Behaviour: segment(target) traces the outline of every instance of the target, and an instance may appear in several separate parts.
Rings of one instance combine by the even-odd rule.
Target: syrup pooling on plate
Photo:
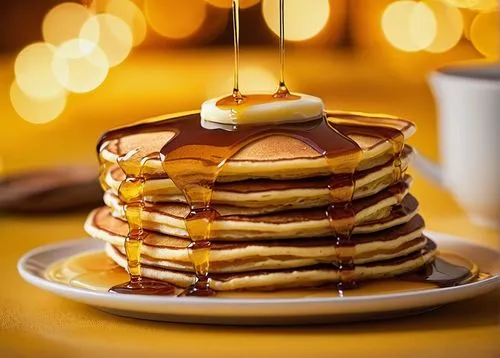
[[[416,271],[393,278],[366,281],[357,289],[343,292],[344,296],[352,297],[368,295],[389,294],[401,292],[416,291],[456,286],[477,280],[483,280],[492,276],[479,271],[476,265],[453,253],[444,252],[439,254],[433,262]],[[111,287],[115,286],[124,281],[127,275],[126,271],[117,264],[102,251],[78,254],[59,261],[48,267],[45,276],[48,280],[80,288],[106,292]],[[270,292],[266,291],[257,292],[239,291],[219,292],[217,297],[226,298],[296,298],[319,297],[338,297],[339,293],[331,285],[314,288],[288,289]],[[180,293],[182,289],[176,288],[176,292]]]

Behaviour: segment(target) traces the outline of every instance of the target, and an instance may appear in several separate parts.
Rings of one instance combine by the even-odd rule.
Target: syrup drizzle
[[[232,98],[234,102],[239,103],[244,99],[239,89],[239,80],[240,48],[240,27],[239,20],[240,0],[232,0],[232,16],[233,28],[234,50],[234,82],[233,89]]]
[[[453,253],[440,253],[433,261],[416,271],[407,273],[394,278],[380,279],[365,282],[356,290],[347,291],[343,294],[350,297],[378,294],[388,294],[407,291],[415,291],[425,289],[451,287],[478,280],[483,280],[493,276],[485,272],[481,272],[475,264]],[[107,256],[105,252],[89,252],[72,256],[55,263],[49,267],[45,273],[45,277],[51,281],[69,285],[75,287],[99,291],[105,291],[123,281],[127,275],[126,271]],[[279,298],[314,297],[336,297],[341,294],[333,290],[331,285],[312,288],[288,289],[273,291],[238,291],[218,292],[218,297],[241,298]],[[182,289],[177,288],[177,293]]]
[[[142,277],[141,272],[141,248],[142,242],[145,236],[142,219],[145,204],[143,195],[145,179],[143,172],[144,167],[149,160],[157,159],[159,155],[155,153],[144,156],[139,149],[135,149],[118,158],[118,164],[127,177],[121,183],[118,191],[120,200],[124,203],[124,210],[126,219],[129,227],[129,231],[125,241],[125,247],[129,277],[129,281],[111,288],[109,292],[119,293],[153,295],[170,295],[174,293],[174,286],[162,281],[154,280]]]
[[[279,87],[273,97],[286,97],[290,95],[290,93],[286,85],[285,80],[285,31],[284,0],[280,0],[279,6],[280,6],[279,12],[280,16],[280,34],[279,38],[280,72],[280,78]]]
[[[356,220],[352,202],[355,186],[355,172],[362,158],[362,150],[349,136],[355,135],[386,139],[392,144],[394,159],[394,179],[401,180],[403,173],[400,157],[404,146],[404,135],[400,130],[386,126],[374,125],[373,120],[360,116],[345,115],[344,123],[334,124],[325,116],[300,123],[287,124],[243,125],[238,127],[208,129],[202,128],[198,114],[170,120],[142,124],[109,132],[104,135],[99,144],[100,149],[105,140],[116,138],[142,130],[151,131],[158,130],[175,132],[174,136],[159,152],[144,156],[136,149],[119,158],[119,164],[126,176],[119,189],[119,195],[124,205],[129,231],[125,244],[130,282],[111,288],[113,292],[136,293],[173,294],[172,286],[153,280],[146,281],[141,277],[140,250],[144,234],[142,226],[142,215],[144,208],[143,192],[145,180],[143,171],[146,161],[160,158],[165,172],[184,195],[191,209],[185,221],[187,230],[192,241],[188,248],[190,257],[196,277],[195,282],[182,294],[187,295],[209,296],[214,293],[210,287],[210,253],[211,241],[216,235],[212,229],[212,224],[221,215],[211,206],[212,192],[218,176],[226,161],[247,145],[269,136],[282,135],[297,139],[312,147],[323,156],[331,173],[331,180],[327,183],[331,198],[325,214],[329,221],[336,248],[336,259],[334,263],[340,272],[339,290],[357,286],[352,278],[355,269],[353,258],[355,254],[354,245],[350,239]],[[277,92],[272,96],[260,95],[243,96],[240,92],[238,80],[239,62],[239,0],[232,0],[235,66],[233,94],[218,101],[217,106],[242,107],[262,102],[289,100],[298,97],[291,94],[286,86],[284,76],[285,51],[284,36],[284,0],[280,0],[280,80]],[[348,184],[349,190],[339,193],[336,189],[340,179]],[[342,163],[338,161],[339,156],[343,158]]]
[[[209,264],[210,242],[217,235],[211,228],[213,221],[217,221],[218,213],[211,207],[211,195],[217,177],[225,162],[242,148],[250,143],[268,136],[281,135],[293,137],[309,145],[322,155],[334,176],[328,185],[332,194],[332,201],[326,213],[332,224],[332,234],[336,239],[338,266],[341,266],[344,286],[352,282],[350,275],[354,268],[350,263],[354,254],[353,246],[350,241],[350,234],[354,225],[355,218],[352,210],[353,176],[361,157],[361,148],[345,134],[350,133],[362,134],[373,137],[382,136],[387,140],[399,135],[399,131],[392,128],[384,129],[374,122],[361,126],[353,125],[346,116],[344,123],[333,124],[331,120],[325,117],[306,122],[275,125],[241,126],[232,131],[217,128],[209,130],[202,127],[199,114],[193,114],[173,119],[141,124],[108,132],[101,139],[99,147],[106,141],[141,132],[168,131],[175,133],[174,137],[161,149],[160,156],[165,172],[182,191],[193,209],[185,222],[193,243],[189,251],[197,275],[196,294],[201,294],[209,291],[210,268]],[[351,191],[340,193],[333,189],[337,186],[342,177],[351,184]],[[335,119],[342,116],[336,113]]]
[[[291,94],[288,89],[285,82],[285,32],[284,27],[285,23],[284,8],[284,0],[280,0],[279,6],[280,20],[279,54],[280,68],[280,78],[278,88],[275,93],[271,95],[257,94],[243,95],[240,90],[239,85],[240,44],[240,27],[239,18],[240,0],[232,0],[233,40],[234,38],[234,68],[233,91],[232,95],[220,99],[217,103],[217,107],[227,109],[242,110],[254,105],[276,102],[282,100],[295,100],[300,99],[300,96]]]

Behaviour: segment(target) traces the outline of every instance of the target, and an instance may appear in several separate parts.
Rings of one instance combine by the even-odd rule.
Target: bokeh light
[[[479,13],[473,21],[470,30],[470,38],[472,43],[477,50],[486,57],[497,58],[500,56],[500,34],[499,36],[500,22],[499,14],[496,10],[491,12]]]
[[[424,2],[417,3],[412,12],[409,19],[409,29],[411,37],[415,44],[421,49],[428,48],[432,43],[436,37],[437,33],[437,20],[431,8]]]
[[[491,11],[495,9],[498,9],[499,5],[500,4],[498,0],[478,0],[477,3],[472,6],[471,9],[480,11],[487,12]]]
[[[110,0],[107,5],[105,11],[110,14],[116,16],[124,21],[128,25],[132,32],[133,40],[133,46],[137,46],[143,42],[146,36],[147,32],[147,25],[145,17],[140,8],[133,2],[129,0]]]
[[[88,92],[98,87],[105,79],[108,73],[109,67],[107,57],[103,50],[94,43],[81,39],[74,39],[64,43],[57,48],[52,65],[52,69],[56,78],[63,87],[72,92],[79,93],[83,93]]]
[[[436,20],[437,30],[436,35],[430,45],[425,48],[426,51],[431,52],[438,53],[447,51],[456,45],[461,39],[463,32],[463,26],[464,24],[462,15],[460,10],[441,1],[428,1],[425,3],[432,11]]]
[[[81,26],[92,16],[92,12],[82,5],[75,3],[63,3],[56,6],[48,12],[43,21],[42,28],[43,37],[45,41],[53,44],[58,45],[64,42],[79,37]]]
[[[232,8],[232,4],[233,0],[205,0],[206,2],[207,3],[213,6],[220,8],[224,8],[228,9]],[[259,3],[261,1],[259,0],[240,0],[240,7],[241,9],[245,9],[253,6]]]
[[[330,15],[330,5],[328,0],[316,0],[313,2],[305,2],[302,0],[287,0],[285,3],[285,39],[292,41],[303,41],[311,38],[318,34],[323,29],[327,23]],[[262,0],[262,12],[267,25],[275,34],[279,34],[280,30],[279,13],[279,0]]]
[[[10,87],[10,97],[13,107],[20,117],[29,122],[37,124],[47,123],[60,115],[64,110],[66,103],[66,93],[63,91],[51,98],[45,99],[37,99],[29,96],[20,89],[15,80]]]
[[[109,66],[112,67],[117,65],[124,61],[131,51],[133,40],[131,29],[122,19],[110,14],[98,14],[98,15],[91,17],[83,26],[80,33],[80,38],[96,44],[103,50],[107,57]]]
[[[52,71],[52,64],[56,48],[51,44],[39,42],[30,45],[24,48],[17,56],[15,62],[15,70],[16,80],[19,87],[24,93],[31,97],[41,99],[47,99],[56,96],[65,90],[55,77]]]
[[[382,29],[386,38],[394,47],[407,52],[415,52],[421,50],[430,46],[436,37],[437,29],[436,19],[432,10],[424,3],[412,1],[398,1],[388,5],[382,16]]]
[[[419,51],[421,48],[414,42],[409,29],[409,20],[417,4],[415,1],[400,1],[398,2],[394,2],[388,5],[382,16],[382,30],[387,40],[395,47],[401,50],[409,52]]]
[[[188,37],[195,33],[202,25],[206,16],[206,4],[204,0],[191,0],[187,1],[169,0],[144,0],[144,6],[146,18],[152,29],[159,34],[164,37],[172,39],[183,39]]]
[[[498,0],[443,0],[447,3],[453,6],[468,9],[480,11],[491,11],[499,6]]]
[[[86,5],[89,9],[95,13],[99,13],[106,12],[106,8],[107,8],[111,0],[85,0]],[[131,1],[133,0],[128,0]]]

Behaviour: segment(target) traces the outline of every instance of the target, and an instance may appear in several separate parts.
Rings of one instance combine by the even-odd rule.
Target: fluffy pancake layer
[[[212,239],[234,241],[280,239],[327,236],[331,234],[331,223],[326,214],[326,208],[318,208],[283,211],[265,214],[257,212],[249,212],[246,208],[229,207],[225,206],[217,208],[221,216],[215,219],[211,225],[211,233]],[[418,203],[415,198],[408,194],[409,178],[406,183],[401,182],[392,186],[373,196],[354,201],[352,205],[356,225],[353,232],[358,233],[376,232],[407,221],[417,213]],[[171,203],[167,204],[146,204],[142,214],[144,228],[173,236],[188,238],[185,219],[189,213],[189,206],[181,203]],[[124,208],[116,196],[105,195],[105,202],[111,209],[112,215],[118,218],[125,219]],[[335,218],[333,225],[340,226],[345,223],[346,218],[340,216]],[[393,207],[401,201],[401,206]]]
[[[236,273],[214,273],[211,277],[211,287],[218,291],[243,290],[274,290],[287,288],[319,286],[338,282],[340,278],[339,271],[333,264],[320,264],[296,268],[276,270],[261,270]],[[397,258],[369,263],[356,265],[351,277],[358,282],[366,280],[397,276],[415,270],[432,261],[436,252],[436,244],[427,238],[425,247],[421,250]],[[168,282],[179,287],[187,287],[195,282],[195,277],[193,273],[165,268],[157,264],[143,262],[142,271],[144,276]],[[126,268],[126,257],[111,245],[107,245],[106,251],[109,256],[122,267]]]
[[[236,272],[306,266],[321,263],[334,263],[339,252],[335,247],[335,239],[331,237],[283,240],[247,241],[230,242],[218,241],[212,242],[210,258],[211,262],[211,272]],[[354,262],[358,264],[390,259],[408,254],[420,250],[425,244],[422,234],[424,223],[421,217],[417,215],[407,223],[400,225],[395,228],[371,234],[365,234],[353,235],[350,241],[354,256]],[[152,232],[147,232],[143,242],[143,259],[150,263],[177,270],[192,271],[192,267],[187,249],[191,241],[187,239],[163,235]],[[87,221],[85,228],[92,236],[103,240],[114,246],[118,251],[124,254],[123,246],[128,230],[126,223],[118,220],[102,212],[91,221]]]
[[[217,205],[229,205],[260,209],[261,210],[306,208],[324,206],[328,204],[332,194],[328,189],[328,185],[332,180],[329,176],[292,180],[280,180],[258,179],[227,183],[216,183],[212,196],[212,202]],[[379,166],[355,173],[355,189],[353,198],[357,199],[373,195],[394,183],[394,170],[392,158],[390,161]],[[185,202],[184,196],[171,180],[163,175],[158,175],[147,178],[144,188],[145,200],[151,202]],[[107,192],[117,195],[119,187],[125,177],[119,166],[111,166],[106,170],[105,181],[109,188]],[[411,147],[406,146],[402,156],[402,169],[406,169],[413,154]],[[339,186],[334,188],[337,196],[349,189],[344,180],[339,180]]]
[[[292,287],[318,286],[340,281],[339,261],[347,252],[355,267],[349,271],[349,277],[358,281],[394,276],[417,269],[433,259],[436,250],[435,243],[423,236],[424,222],[418,213],[418,202],[409,192],[411,176],[398,177],[406,169],[412,157],[412,147],[405,146],[400,158],[393,155],[397,144],[387,135],[398,131],[359,131],[359,126],[398,128],[405,140],[415,132],[415,126],[410,122],[393,117],[356,113],[328,112],[328,120],[337,132],[368,133],[374,136],[353,134],[348,137],[361,148],[362,157],[353,176],[345,172],[355,154],[352,150],[327,159],[315,148],[303,141],[286,135],[270,135],[249,143],[229,158],[221,169],[213,186],[211,205],[219,214],[210,224],[210,269],[211,287],[217,291],[240,290],[273,290]],[[144,207],[141,218],[144,233],[140,259],[143,276],[168,282],[180,287],[188,287],[196,280],[188,248],[191,242],[185,223],[191,210],[182,193],[166,175],[159,160],[154,155],[144,163]],[[126,179],[118,164],[118,158],[132,151],[141,159],[152,153],[170,154],[161,150],[174,136],[174,132],[163,130],[161,125],[155,126],[131,125],[118,140],[111,135],[101,143],[100,152],[105,190],[104,200],[106,207],[95,209],[88,217],[84,227],[90,236],[106,241],[106,253],[122,267],[127,267],[124,244],[128,233],[124,204],[118,195],[120,184]],[[332,198],[350,197],[354,180],[354,195],[348,211],[342,206],[339,211],[330,205]],[[333,232],[351,225],[353,219],[354,225],[350,239],[340,244]],[[196,120],[197,111],[170,117],[176,119],[184,117]],[[160,118],[154,118],[143,123],[151,123]]]
[[[315,149],[301,141],[291,137],[280,135],[272,135],[252,142],[228,159],[218,176],[219,182],[229,182],[250,179],[266,178],[275,180],[307,178],[330,175],[332,166],[342,170],[345,158],[341,156],[327,163],[326,159]],[[100,148],[100,152],[103,160],[109,163],[117,163],[117,158],[139,147],[144,154],[160,152],[161,148],[174,137],[174,133],[170,131],[139,131],[118,139],[111,139],[104,142]],[[372,127],[383,126],[395,128],[401,131],[406,139],[414,134],[416,127],[412,122],[394,117],[382,115],[361,113],[349,113],[328,111],[327,116],[332,125],[339,127],[343,125],[357,124],[368,119]],[[362,150],[363,157],[358,166],[358,170],[363,170],[379,166],[389,161],[393,156],[393,146],[387,139],[356,135],[350,136]],[[152,175],[163,175],[163,170],[160,160],[149,160],[145,166],[145,173]],[[161,120],[175,119],[185,116],[199,116],[199,111],[193,111],[160,118],[151,118],[140,123],[149,123]]]

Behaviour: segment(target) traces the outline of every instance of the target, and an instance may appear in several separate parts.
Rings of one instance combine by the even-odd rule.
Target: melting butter
[[[290,123],[308,121],[322,117],[324,112],[324,106],[321,99],[310,95],[300,94],[288,94],[284,95],[268,94],[249,94],[236,99],[231,95],[207,100],[202,104],[201,111],[202,121],[228,125],[262,124],[281,123]]]

